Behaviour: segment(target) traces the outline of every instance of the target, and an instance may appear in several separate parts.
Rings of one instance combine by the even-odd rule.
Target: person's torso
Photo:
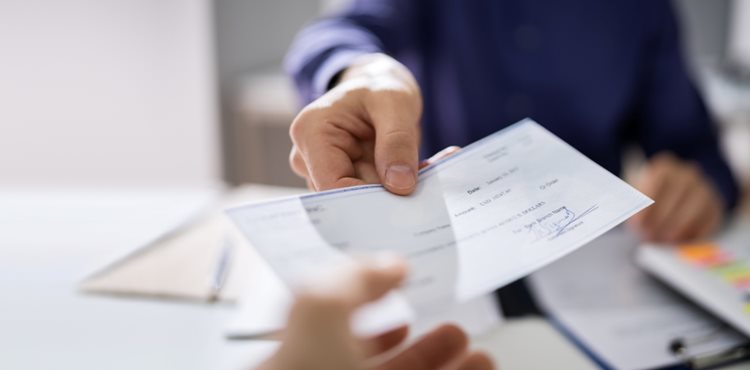
[[[618,1],[577,0],[563,1],[546,0],[496,1],[440,0],[429,2],[420,18],[419,59],[410,61],[424,90],[425,105],[424,120],[424,154],[428,155],[447,145],[465,145],[526,117],[531,117],[594,160],[613,171],[618,172],[623,141],[622,131],[631,119],[640,74],[644,41],[642,19],[638,2],[626,0]]]

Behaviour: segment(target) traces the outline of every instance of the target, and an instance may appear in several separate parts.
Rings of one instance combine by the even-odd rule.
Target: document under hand
[[[401,290],[362,310],[355,319],[359,332],[376,332],[414,315],[436,312],[457,302],[463,302],[494,290],[524,276],[569,253],[607,231],[650,204],[651,200],[577,151],[532,120],[526,119],[472,144],[453,155],[421,171],[416,189],[410,197],[390,194],[381,185],[367,185],[286,198],[232,208],[228,212],[241,231],[286,284],[293,288],[314,276],[325,274],[357,255],[369,255],[385,252],[395,253],[407,259],[411,273]]]

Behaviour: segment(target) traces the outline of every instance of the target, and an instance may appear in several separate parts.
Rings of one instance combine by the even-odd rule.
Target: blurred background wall
[[[682,19],[683,33],[686,43],[686,48],[689,58],[694,61],[705,58],[717,58],[726,52],[727,27],[730,16],[731,0],[702,1],[698,0],[674,0],[678,14]]]
[[[217,182],[221,175],[216,104],[211,13],[212,3],[208,0],[0,0],[0,184],[26,186],[202,186]]]
[[[336,9],[348,0],[24,0],[0,0],[0,184],[77,185],[110,185],[199,184],[258,182],[286,185],[304,185],[290,171],[286,160],[290,144],[286,130],[299,107],[290,85],[281,72],[280,63],[295,33],[307,22],[322,13]],[[686,52],[715,115],[730,133],[724,137],[735,167],[747,180],[750,169],[750,107],[750,88],[742,75],[750,64],[750,28],[750,0],[675,0],[684,28]]]
[[[252,0],[214,0],[214,15],[217,62],[222,106],[221,111],[225,130],[223,135],[226,177],[230,183],[259,182],[297,186],[304,186],[303,182],[291,173],[286,161],[291,146],[286,130],[299,106],[290,83],[281,72],[281,62],[294,36],[302,26],[321,14],[334,11],[345,4],[347,0]]]

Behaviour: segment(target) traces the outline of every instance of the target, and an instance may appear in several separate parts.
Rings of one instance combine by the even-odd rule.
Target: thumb
[[[375,166],[382,183],[390,192],[401,195],[408,195],[415,189],[417,181],[419,133],[418,122],[404,124],[394,117],[390,117],[385,119],[381,119],[375,127],[376,132],[375,145]]]

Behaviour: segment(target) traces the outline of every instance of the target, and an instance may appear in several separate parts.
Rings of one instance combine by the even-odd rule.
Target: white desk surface
[[[74,190],[60,191],[0,189],[0,290],[5,295],[0,301],[0,368],[17,370],[36,369],[78,370],[83,369],[181,369],[246,369],[275,347],[269,342],[226,342],[223,336],[223,327],[232,317],[234,307],[136,300],[83,295],[76,292],[76,286],[86,275],[152,239],[208,204],[216,194],[208,190],[153,189],[149,190]],[[556,368],[565,369],[593,369],[592,364],[542,319],[509,322],[475,341],[475,345],[490,351],[503,370]]]
[[[222,325],[231,312],[231,307],[118,299],[83,295],[76,292],[76,286],[86,275],[152,239],[208,204],[216,193],[208,190],[173,189],[151,190],[77,190],[59,191],[29,190],[23,191],[3,189],[0,193],[0,289],[4,296],[0,300],[0,369],[77,369],[238,369],[253,357],[253,351],[262,351],[269,345],[227,344],[223,338]]]

